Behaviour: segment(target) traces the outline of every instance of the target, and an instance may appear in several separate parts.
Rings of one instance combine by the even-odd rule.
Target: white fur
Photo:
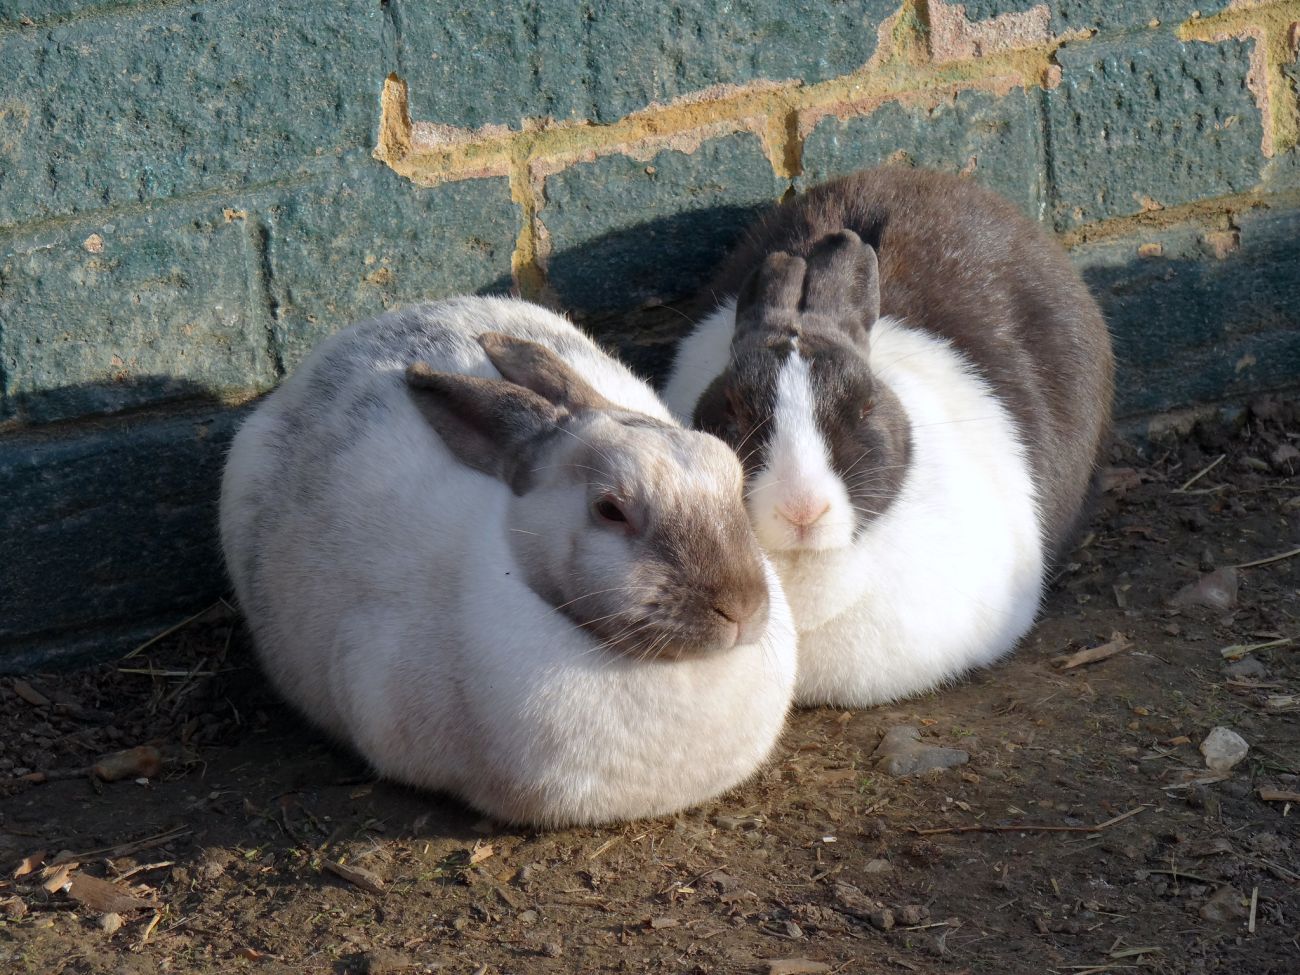
[[[783,725],[795,681],[794,629],[775,574],[769,564],[770,623],[758,642],[695,658],[640,661],[602,651],[593,639],[531,591],[515,561],[505,516],[512,497],[506,486],[457,462],[412,403],[400,375],[406,363],[398,350],[362,364],[353,380],[384,400],[385,417],[345,436],[343,415],[314,407],[310,377],[348,356],[345,342],[368,322],[328,340],[256,410],[235,439],[224,478],[221,505],[222,540],[231,573],[265,668],[280,691],[316,723],[354,746],[382,773],[415,785],[452,792],[494,817],[546,825],[606,821],[662,814],[699,803],[747,779],[766,759]],[[473,337],[489,329],[528,338],[564,352],[605,398],[664,419],[668,415],[650,389],[559,317],[522,301],[464,299],[415,309],[465,337],[435,368],[487,376],[497,375]],[[318,456],[283,448],[284,436],[327,437],[337,429],[341,449]]]
[[[774,547],[758,532],[782,580],[799,635],[798,703],[865,706],[921,692],[994,660],[1011,650],[1033,623],[1041,597],[1045,568],[1034,484],[1025,449],[1011,415],[958,352],[941,339],[886,317],[872,326],[869,359],[874,375],[897,395],[911,423],[913,454],[899,497],[848,546],[815,550]],[[689,415],[698,396],[726,365],[725,348],[734,328],[734,312],[729,304],[710,317],[685,341],[665,399],[678,416]],[[808,468],[821,471],[821,437],[808,441]]]
[[[831,453],[817,425],[808,363],[800,354],[797,345],[781,368],[772,424],[762,471],[756,477],[748,494],[748,507],[759,541],[768,552],[790,552],[794,550],[821,550],[843,546],[851,542],[853,523],[850,495],[832,467]]]
[[[694,330],[681,340],[674,358],[674,365],[662,394],[664,403],[680,423],[690,426],[697,403],[706,389],[725,368],[729,360],[731,343],[735,327],[735,300],[734,297],[717,309]]]

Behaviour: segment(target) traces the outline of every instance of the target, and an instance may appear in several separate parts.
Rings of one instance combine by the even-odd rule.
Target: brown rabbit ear
[[[593,388],[575,369],[548,348],[538,343],[512,337],[501,333],[489,332],[478,336],[479,342],[498,371],[508,380],[532,391],[550,402],[571,412],[612,409],[614,405]]]
[[[784,334],[793,337],[799,335],[798,312],[803,289],[806,266],[804,259],[782,252],[768,254],[760,266],[749,275],[740,289],[736,305],[736,324],[733,341],[744,341],[757,335],[771,332]]]
[[[844,229],[823,237],[814,246],[808,256],[801,310],[826,322],[835,322],[852,331],[870,327],[880,316],[880,291],[879,268],[876,252],[851,230]]]
[[[406,379],[413,401],[446,445],[463,463],[503,481],[518,495],[527,489],[526,479],[519,476],[522,460],[531,454],[530,445],[553,430],[562,413],[555,406],[533,392],[511,382],[435,371],[428,364],[416,362],[407,368]]]

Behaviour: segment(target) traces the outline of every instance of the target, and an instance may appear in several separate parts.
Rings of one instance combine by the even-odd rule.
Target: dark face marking
[[[845,344],[810,338],[804,341],[816,408],[816,424],[831,455],[832,466],[847,490],[853,509],[855,539],[864,528],[883,513],[898,496],[911,458],[910,424],[895,394],[873,376],[863,354]]]
[[[807,364],[815,424],[830,455],[832,468],[846,488],[853,511],[854,536],[888,507],[899,491],[911,456],[908,421],[895,395],[874,377],[867,362],[869,336],[880,310],[879,268],[875,251],[850,230],[841,230],[819,239],[805,259],[778,252],[769,254],[740,288],[731,358],[728,367],[703,394],[693,415],[696,426],[720,437],[737,451],[750,479],[763,470],[776,416],[778,382],[790,356],[798,354]]]

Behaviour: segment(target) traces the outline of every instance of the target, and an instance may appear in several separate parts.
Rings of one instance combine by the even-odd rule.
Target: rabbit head
[[[509,487],[505,528],[515,561],[532,591],[586,631],[608,651],[643,658],[680,658],[757,642],[768,618],[768,585],[760,552],[745,514],[742,472],[733,452],[715,438],[624,409],[601,396],[575,369],[542,344],[488,332],[478,339],[502,380],[438,372],[419,362],[406,370],[409,393],[431,427],[460,461]]]
[[[897,397],[873,375],[867,357],[871,328],[880,315],[879,271],[875,250],[846,229],[820,239],[806,259],[774,252],[749,276],[737,300],[735,329],[728,366],[706,390],[695,408],[694,424],[728,442],[742,459],[748,482],[748,506],[759,540],[768,551],[827,550],[849,546],[897,497],[910,459],[910,427]]]

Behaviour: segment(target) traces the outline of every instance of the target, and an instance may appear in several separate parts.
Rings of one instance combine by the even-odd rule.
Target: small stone
[[[915,926],[923,923],[929,918],[930,914],[929,909],[922,905],[906,905],[900,909],[897,916],[900,924],[907,926]]]
[[[1300,467],[1300,449],[1289,443],[1281,443],[1270,455],[1270,462],[1274,470],[1281,474],[1294,474]]]
[[[1205,573],[1213,572],[1216,567],[1216,561],[1213,552],[1209,547],[1202,550],[1199,559],[1199,569]]]
[[[517,918],[520,923],[526,925],[531,925],[537,922],[539,918],[538,912],[531,909],[527,909],[520,913]]]
[[[1171,604],[1178,608],[1203,607],[1222,612],[1232,609],[1237,605],[1239,580],[1237,570],[1230,566],[1203,575],[1197,582],[1186,585],[1172,597]]]
[[[95,254],[103,253],[104,248],[104,241],[102,236],[96,233],[91,233],[83,242],[83,247],[88,253]]]
[[[1236,732],[1220,726],[1213,729],[1199,747],[1205,759],[1207,767],[1213,771],[1226,772],[1244,759],[1249,751],[1249,744]]]
[[[415,960],[408,956],[394,950],[380,948],[366,952],[361,959],[360,970],[366,975],[390,975],[394,973],[410,971],[418,966]]]
[[[1259,659],[1253,656],[1247,656],[1240,659],[1226,664],[1224,668],[1225,674],[1230,677],[1239,679],[1258,680],[1266,679],[1269,675],[1269,670]]]
[[[120,914],[113,912],[102,914],[99,920],[99,926],[104,933],[110,936],[117,932],[123,926],[123,919]]]
[[[1247,913],[1241,893],[1231,886],[1224,886],[1214,893],[1199,910],[1199,914],[1202,919],[1214,923],[1224,924],[1238,922],[1246,917]]]
[[[969,754],[964,750],[921,744],[919,730],[912,726],[896,726],[887,731],[873,755],[877,767],[887,774],[898,777],[939,769],[944,769],[966,764],[969,760]]]
[[[1290,846],[1289,842],[1275,833],[1269,832],[1262,832],[1249,837],[1246,842],[1250,849],[1258,853],[1269,855],[1283,852]]]
[[[1158,242],[1148,242],[1140,245],[1137,249],[1138,257],[1147,258],[1160,257],[1163,253],[1163,245]]]
[[[874,928],[884,931],[891,930],[895,925],[895,920],[893,912],[887,908],[879,908],[868,913],[867,919]]]
[[[544,955],[551,958],[560,958],[563,954],[563,946],[561,942],[557,941],[549,941],[543,945],[542,950]]]
[[[883,874],[892,872],[893,868],[891,863],[887,860],[879,858],[868,860],[862,867],[862,872],[868,874]]]

